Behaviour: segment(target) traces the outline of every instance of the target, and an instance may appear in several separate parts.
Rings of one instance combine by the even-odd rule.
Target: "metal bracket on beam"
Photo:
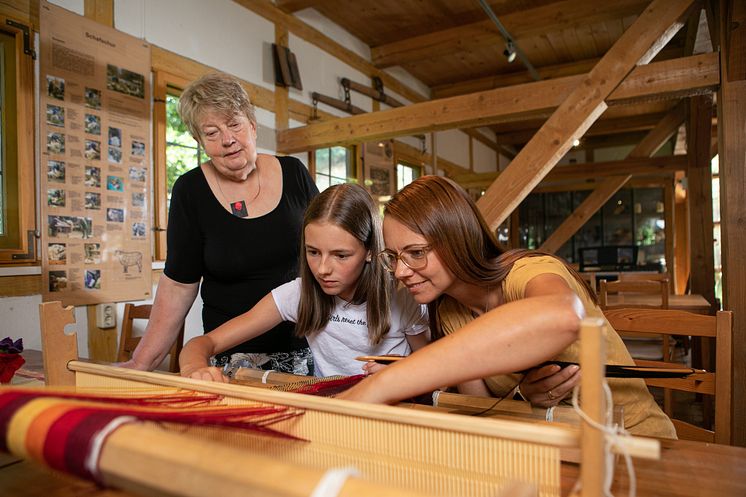
[[[27,230],[27,240],[28,246],[27,253],[23,254],[12,254],[12,260],[36,260],[36,238],[40,238],[40,234],[38,230]]]
[[[10,19],[6,19],[6,24],[23,32],[23,49],[25,54],[31,56],[33,60],[36,60],[36,52],[31,48],[30,29],[28,25],[22,24]]]

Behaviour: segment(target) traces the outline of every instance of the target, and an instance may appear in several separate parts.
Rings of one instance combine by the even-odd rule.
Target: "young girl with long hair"
[[[415,396],[445,385],[461,384],[467,391],[503,397],[510,394],[521,381],[522,375],[516,373],[552,360],[577,362],[579,355],[578,330],[583,316],[603,317],[592,292],[578,274],[559,258],[533,251],[519,250],[505,251],[497,241],[472,200],[458,185],[443,177],[427,176],[418,179],[396,194],[385,208],[383,227],[386,250],[379,255],[382,261],[408,289],[418,303],[427,304],[434,343],[366,379],[339,396],[346,399],[387,403]],[[657,405],[641,379],[609,379],[614,404],[623,406],[625,427],[634,434],[675,438],[674,426]],[[609,326],[606,361],[610,364],[634,364],[619,335]],[[550,398],[554,395],[551,389],[544,394]]]
[[[186,344],[179,357],[181,374],[190,378],[220,381],[227,381],[220,368],[208,366],[210,357],[267,331],[283,321],[296,322],[296,334],[307,337],[312,352],[316,376],[353,375],[361,372],[360,363],[355,360],[356,356],[390,354],[406,355],[427,343],[427,320],[424,308],[413,301],[404,287],[396,291],[396,282],[375,256],[383,249],[380,217],[375,204],[366,189],[354,184],[344,184],[329,187],[312,201],[305,213],[301,246],[300,277],[273,290],[249,311],[231,320],[208,334],[194,338]]]

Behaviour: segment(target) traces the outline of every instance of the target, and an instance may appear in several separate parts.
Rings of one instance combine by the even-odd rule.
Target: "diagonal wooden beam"
[[[500,16],[500,21],[520,46],[520,40],[536,36],[545,36],[548,31],[558,31],[580,25],[617,19],[640,13],[648,3],[644,0],[616,0],[612,2],[589,2],[585,0],[566,0],[528,10],[510,13]],[[410,38],[371,48],[371,56],[373,64],[380,68],[403,64],[431,58],[435,55],[444,54],[456,57],[460,53],[481,47],[493,45],[504,45],[505,41],[492,21],[488,19],[483,21]]]
[[[612,86],[605,80],[603,72],[592,72],[588,74],[495,89],[473,94],[419,103],[360,116],[353,116],[277,132],[277,150],[282,153],[294,153],[315,148],[352,144],[454,128],[469,128],[510,121],[547,116],[568,98],[581,85],[587,89],[590,81],[605,81],[604,87]],[[704,54],[636,67],[606,98],[609,104],[629,103],[635,100],[674,94],[696,94],[713,90],[719,83],[719,66],[717,54]],[[607,61],[604,66],[613,65]]]
[[[551,116],[544,125],[478,201],[478,205],[490,227],[496,229],[568,151],[575,139],[579,139],[607,107],[606,100],[636,65],[648,63],[682,26],[682,21],[690,10],[693,0],[654,0],[608,51],[601,60]]]
[[[540,250],[553,253],[558,250],[620,189],[630,180],[631,174],[612,176],[602,181],[594,190],[571,214],[563,223],[554,230],[541,246]],[[686,109],[683,101],[671,110],[645,137],[628,155],[629,159],[649,157],[657,152],[664,143],[676,132],[686,117]],[[666,157],[660,159],[670,159]]]

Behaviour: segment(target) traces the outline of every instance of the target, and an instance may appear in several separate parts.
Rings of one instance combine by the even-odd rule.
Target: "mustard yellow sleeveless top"
[[[607,380],[612,393],[614,404],[623,408],[625,428],[633,434],[666,438],[676,438],[675,430],[670,420],[657,404],[642,379],[616,379],[612,378]],[[511,302],[525,298],[525,290],[529,281],[540,274],[555,274],[563,278],[570,287],[581,299],[587,316],[605,318],[602,311],[589,297],[582,286],[560,260],[547,256],[528,256],[516,261],[512,269],[502,284],[505,302]],[[444,334],[449,334],[459,329],[474,319],[472,312],[466,307],[448,297],[438,306],[438,317]],[[606,338],[607,364],[618,365],[634,365],[633,360],[620,337],[607,322],[609,332]],[[496,397],[503,397],[509,394],[522,379],[520,373],[483,378],[487,386]],[[581,353],[578,340],[553,359],[560,361],[577,362]]]

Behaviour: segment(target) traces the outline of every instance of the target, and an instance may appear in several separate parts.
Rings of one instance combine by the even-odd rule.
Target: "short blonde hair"
[[[179,113],[182,120],[193,137],[201,143],[200,121],[203,115],[208,112],[217,112],[227,117],[231,117],[237,114],[244,114],[252,124],[256,125],[255,111],[248,95],[238,78],[224,73],[215,72],[207,74],[189,84],[180,97],[179,106]]]

